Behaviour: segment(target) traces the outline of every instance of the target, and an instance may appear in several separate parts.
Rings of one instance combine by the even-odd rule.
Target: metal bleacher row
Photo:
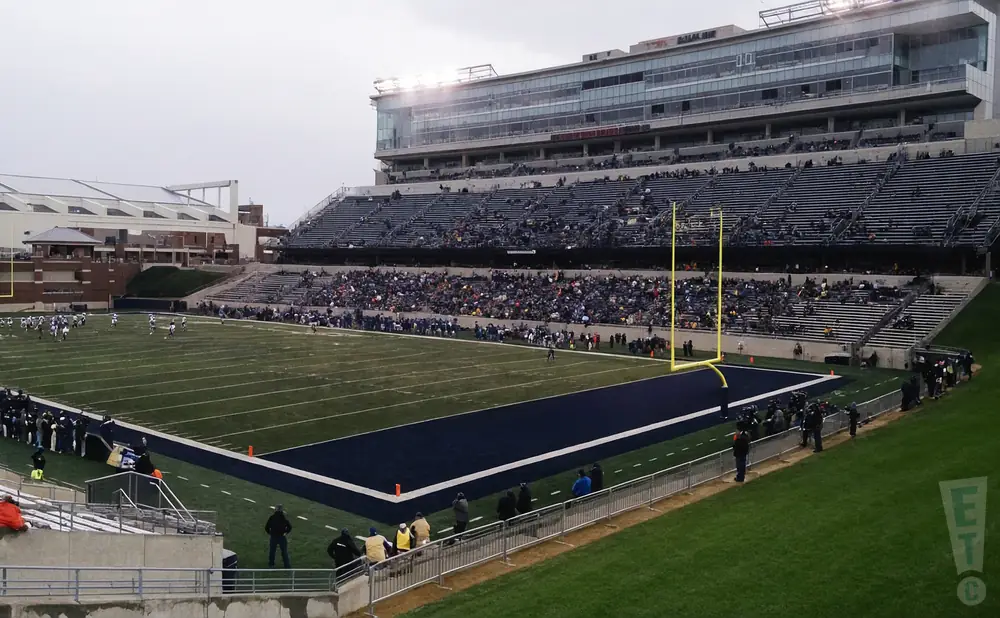
[[[614,169],[602,180],[557,186],[498,189],[491,192],[407,194],[398,193],[392,197],[350,196],[331,203],[295,229],[285,241],[288,248],[381,247],[477,247],[655,246],[669,243],[671,202],[679,205],[679,235],[685,243],[709,242],[705,219],[721,206],[724,216],[728,244],[872,244],[981,245],[1000,218],[999,162],[995,153],[944,156],[940,152],[934,156],[842,164],[838,162],[782,168],[731,167],[716,173],[672,173],[634,179]],[[251,290],[260,299],[278,289]]]
[[[51,501],[27,495],[5,482],[0,482],[0,495],[11,495],[17,498],[24,520],[34,527],[63,531],[109,532],[131,534],[156,534],[156,532],[125,523],[121,520],[77,503],[67,503]]]

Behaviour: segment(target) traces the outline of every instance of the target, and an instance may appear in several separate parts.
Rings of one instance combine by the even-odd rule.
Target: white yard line
[[[244,430],[213,436],[213,438],[222,438],[285,427],[294,426],[382,410],[430,402],[515,388],[522,388],[545,382],[552,378],[545,379],[458,393],[450,393],[443,395],[374,407],[307,419],[271,425],[265,428]],[[302,406],[301,402],[277,405],[246,412],[226,414],[208,418],[219,418],[297,406]],[[628,367],[617,368],[569,376],[559,376],[560,380],[574,379],[631,369]],[[425,383],[420,386],[426,386],[463,380],[487,378],[494,374],[480,375]],[[316,403],[343,398],[339,396],[330,398],[314,399],[309,403]],[[178,423],[166,424],[173,425]]]
[[[254,359],[253,363],[243,362],[235,366],[240,367],[252,364],[258,367],[256,370],[229,374],[221,374],[200,369],[196,370],[208,375],[164,381],[148,382],[118,386],[114,386],[61,393],[62,397],[77,395],[96,392],[117,391],[139,388],[146,388],[177,383],[187,383],[204,380],[217,380],[222,378],[239,377],[251,375],[257,375],[270,371],[271,367]],[[359,358],[352,356],[352,361],[334,362],[327,360],[318,361],[316,353],[308,356],[297,358],[283,358],[280,364],[273,369],[284,371],[291,369],[300,370],[315,366],[326,367],[354,364],[358,362],[376,362],[385,361],[389,356],[379,356],[368,358]],[[305,365],[298,365],[292,364],[299,361],[310,361]],[[148,374],[148,377],[163,375],[168,372]],[[170,394],[184,392],[197,392],[193,391],[174,391]],[[182,371],[195,371],[193,368]],[[71,382],[64,382],[60,384],[68,384]]]
[[[515,361],[470,365],[469,361],[476,360],[472,357],[457,357],[433,363],[437,366],[446,363],[465,363],[460,367],[448,367],[425,372],[414,372],[395,374],[383,374],[358,380],[346,380],[342,381],[333,379],[325,383],[302,388],[330,388],[342,385],[375,380],[396,378],[449,371],[456,371],[473,367],[490,366],[529,362],[535,359],[523,359]],[[394,359],[422,356],[430,352],[424,352],[393,357],[382,357],[360,360],[356,362],[381,362],[384,368],[392,368],[416,365],[429,365],[428,360],[421,360],[404,363],[392,363]],[[213,400],[200,400],[195,403],[185,403],[174,407],[185,407],[207,403],[215,403],[260,396],[267,396],[295,391],[297,389],[286,389],[256,394],[251,394]],[[169,396],[199,392],[237,388],[244,388],[244,384],[227,384],[223,385],[180,391],[172,391],[165,394]],[[151,395],[145,394],[131,397],[97,401],[84,404],[90,406],[139,399],[149,399]],[[365,366],[360,368],[344,370],[331,370],[329,376],[339,376],[356,372],[370,372],[380,367]],[[288,381],[299,379],[306,379],[313,376],[292,377],[284,376],[265,380],[253,380],[254,384]],[[125,417],[144,412],[167,409],[170,407],[162,407],[128,412]],[[318,363],[317,366],[329,367],[342,364],[354,365],[354,360],[341,363]],[[248,372],[248,374],[259,375],[265,373],[266,369],[262,371]],[[154,383],[144,386],[157,386],[162,383]],[[290,368],[283,365],[278,369],[285,370]],[[297,371],[304,367],[295,367]],[[227,377],[225,376],[208,376],[212,377]]]

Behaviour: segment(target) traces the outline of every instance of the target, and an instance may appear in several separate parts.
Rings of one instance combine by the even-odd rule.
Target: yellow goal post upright
[[[716,347],[714,357],[706,360],[683,362],[676,362],[676,285],[677,264],[676,259],[677,237],[677,205],[674,201],[671,205],[672,211],[671,248],[670,345],[670,371],[674,372],[700,368],[708,368],[714,371],[721,380],[720,412],[724,419],[728,417],[728,381],[716,364],[723,362],[722,341],[723,279],[723,242],[724,238],[723,213],[721,208],[710,213],[711,218],[718,216],[718,268],[716,320]]]

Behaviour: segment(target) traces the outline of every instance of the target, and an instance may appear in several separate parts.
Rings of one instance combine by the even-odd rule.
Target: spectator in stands
[[[578,477],[572,487],[572,493],[573,497],[578,498],[589,494],[591,491],[592,482],[583,469],[579,469],[578,472]]]
[[[89,420],[85,415],[80,415],[75,418],[73,425],[74,437],[74,450],[75,454],[82,457],[86,457],[86,437],[89,424]]]
[[[392,549],[392,546],[384,536],[378,534],[375,527],[370,527],[369,534],[365,541],[365,554],[369,563],[376,564],[385,560]]]
[[[43,448],[37,448],[36,452],[32,456],[32,463],[33,469],[31,475],[31,479],[38,481],[44,481],[44,469],[46,465],[46,460]]]
[[[4,528],[18,532],[25,532],[29,530],[30,526],[23,518],[21,511],[17,502],[12,496],[6,495],[0,502],[0,529]]]
[[[283,509],[283,505],[279,504],[275,506],[275,511],[266,522],[264,529],[270,538],[268,560],[268,568],[274,568],[275,564],[275,557],[276,549],[280,547],[283,564],[286,569],[291,568],[288,551],[287,536],[292,530],[292,527],[286,516]]]
[[[594,463],[589,473],[589,477],[591,481],[591,492],[598,492],[603,490],[603,483],[604,479],[603,470],[599,463]]]
[[[411,524],[410,529],[412,535],[416,541],[416,546],[420,546],[428,544],[430,541],[431,529],[430,525],[421,513],[417,512],[413,523]]]
[[[497,506],[497,516],[500,521],[505,521],[514,517],[517,515],[516,500],[515,494],[512,490],[508,490],[500,499]]]
[[[345,567],[361,556],[361,553],[354,540],[349,533],[348,529],[345,528],[340,530],[340,536],[333,540],[327,548],[327,554],[334,560],[338,577],[342,576],[346,571]]]

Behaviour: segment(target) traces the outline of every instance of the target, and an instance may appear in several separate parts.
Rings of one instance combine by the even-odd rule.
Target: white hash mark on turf
[[[483,516],[479,516],[470,520],[470,523],[474,523],[483,519]]]
[[[201,487],[206,488],[210,488],[210,486],[205,484],[201,484]]]
[[[334,531],[338,531],[336,527],[325,525],[324,527],[327,529]]]
[[[699,443],[695,446],[698,447],[702,446],[705,444],[703,443]]]
[[[669,457],[675,455],[675,453],[673,452],[666,454],[666,457]]]
[[[641,463],[637,463],[633,465],[633,468],[636,468],[641,466]]]
[[[308,521],[309,520],[305,517],[301,516],[297,516],[297,518],[304,521]]]
[[[550,493],[550,496],[554,496],[560,493],[561,490],[557,490]]]
[[[685,451],[689,450],[689,447],[684,447],[683,449],[682,447],[682,452]]]
[[[221,490],[221,494],[222,493],[226,495],[230,496],[232,495],[231,492],[225,490]]]
[[[249,498],[244,497],[243,500],[253,503],[256,503],[256,501]]]
[[[624,470],[621,469],[617,469],[619,470],[615,470],[614,473],[620,473]]]
[[[177,478],[181,480],[188,481],[189,479],[183,476],[178,476]]]

